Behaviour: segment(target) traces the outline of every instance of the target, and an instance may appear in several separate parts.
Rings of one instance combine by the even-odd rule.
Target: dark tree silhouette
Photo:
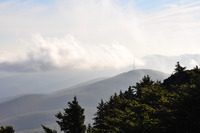
[[[56,121],[60,127],[60,130],[64,132],[65,133],[85,133],[86,129],[86,126],[84,124],[85,118],[84,114],[84,110],[79,104],[77,100],[76,96],[75,96],[73,101],[72,102],[68,102],[68,108],[65,108],[63,113],[60,112],[56,114],[56,117],[60,120]],[[56,133],[56,131],[54,130],[49,129],[49,128],[42,125],[43,128],[46,133]]]
[[[175,67],[175,72],[178,73],[179,73],[183,72],[186,68],[187,67],[182,67],[178,61]]]
[[[14,130],[12,126],[7,126],[5,127],[1,126],[0,129],[0,133],[14,133]]]

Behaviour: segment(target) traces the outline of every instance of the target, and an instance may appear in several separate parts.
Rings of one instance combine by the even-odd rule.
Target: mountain
[[[113,69],[99,70],[93,69],[95,70],[74,70],[67,68],[49,71],[31,72],[18,72],[8,71],[10,72],[2,71],[0,69],[0,103],[7,101],[11,99],[16,95],[20,96],[26,94],[31,94],[36,93],[38,94],[43,93],[47,93],[55,91],[59,89],[68,88],[77,84],[80,83],[93,79],[97,77],[111,77],[112,75],[129,70],[133,67],[131,66],[127,66],[127,67],[119,70]],[[183,54],[185,55],[175,56],[152,55],[147,55],[139,59],[140,62],[139,65],[136,59],[136,68],[144,69],[148,68],[149,69],[153,69],[164,72],[171,73],[173,72],[176,62],[179,61],[181,65],[185,66],[190,69],[194,67],[196,66],[194,65],[199,65],[200,59],[200,54]]]
[[[22,73],[11,73],[13,72],[7,73],[2,73],[0,70],[0,103],[4,101],[6,101],[13,97],[17,95],[31,94],[36,93],[40,94],[41,93],[47,93],[55,91],[59,89],[68,88],[77,84],[80,83],[93,79],[96,77],[101,77],[110,76],[110,74],[98,74],[100,73],[95,71],[93,72],[88,71],[84,72],[78,71],[78,69],[75,73],[73,70],[67,70],[63,69],[65,70],[59,70],[43,72]],[[89,75],[87,74],[90,73]]]
[[[36,132],[35,129],[37,128],[41,130],[40,124],[48,125],[56,122],[54,116],[60,109],[60,111],[67,106],[67,102],[72,100],[75,94],[81,106],[85,107],[86,123],[92,123],[92,119],[96,111],[96,107],[101,99],[106,100],[112,95],[119,92],[120,90],[124,91],[130,86],[135,85],[135,83],[141,80],[144,75],[150,75],[153,80],[162,80],[169,76],[169,75],[161,72],[152,70],[144,69],[139,69],[120,74],[110,78],[104,79],[95,80],[81,84],[65,89],[48,94],[34,94],[24,95],[11,100],[0,104],[0,125],[13,125],[14,129],[19,132],[30,130],[35,130],[32,132]]]

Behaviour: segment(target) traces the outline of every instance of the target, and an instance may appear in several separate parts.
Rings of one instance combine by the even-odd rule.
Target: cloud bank
[[[61,68],[86,69],[106,69],[110,68],[119,69],[132,65],[133,56],[140,57],[147,55],[155,54],[171,56],[171,55],[192,54],[198,54],[200,50],[200,2],[197,0],[177,0],[168,2],[165,0],[159,1],[159,4],[151,4],[151,9],[144,7],[149,3],[153,3],[156,1],[140,0],[134,1],[130,0],[125,1],[121,0],[54,0],[46,2],[38,1],[11,0],[0,2],[0,33],[1,37],[0,42],[0,51],[13,51],[13,54],[0,53],[0,69],[8,71],[39,71],[56,69]],[[29,46],[23,52],[14,54],[16,48],[20,49],[27,46],[17,41],[19,39],[25,40]],[[38,33],[44,36],[36,35],[32,41],[28,36],[33,33]],[[136,63],[141,66],[145,64],[142,61],[136,58]],[[71,34],[76,37],[68,36],[64,38],[62,37],[67,34]],[[191,61],[190,64],[195,64],[195,61]]]
[[[18,54],[11,54],[7,55],[2,53],[0,61],[0,69],[3,70],[13,72],[11,71],[21,72],[44,71],[61,68],[78,69],[84,70],[87,69],[119,69],[127,67],[132,64],[133,60],[133,56],[131,52],[125,47],[116,42],[109,45],[102,44],[96,45],[91,46],[91,45],[84,44],[77,40],[71,35],[69,35],[63,38],[45,38],[38,34],[33,36],[33,40],[31,45],[24,51],[21,51],[21,54],[17,53]],[[136,59],[136,65],[143,65],[139,59]]]

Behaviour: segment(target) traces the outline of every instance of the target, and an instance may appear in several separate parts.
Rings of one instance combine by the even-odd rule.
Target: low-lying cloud
[[[16,53],[16,54],[5,55],[5,54],[1,56],[0,63],[0,69],[3,70],[13,72],[11,71],[21,72],[44,71],[61,68],[80,69],[119,69],[127,67],[133,63],[133,56],[131,52],[125,47],[116,42],[109,45],[108,44],[90,45],[84,44],[75,39],[71,34],[63,38],[45,38],[38,34],[34,36],[30,45],[27,49],[20,54]],[[143,65],[139,59],[136,59],[136,65]]]
[[[178,61],[184,66],[190,69],[194,67],[200,63],[200,54],[192,54],[176,56],[150,55],[145,56],[141,58],[134,57],[133,54],[129,50],[129,49],[115,41],[109,44],[84,44],[83,42],[79,41],[72,35],[68,35],[62,38],[48,38],[37,34],[33,36],[32,41],[28,41],[29,45],[28,47],[20,52],[8,53],[0,52],[0,70],[10,72],[34,72],[49,71],[66,68],[70,70],[103,70],[114,69],[114,70],[126,68],[130,68],[130,66],[135,65],[137,70],[139,68],[144,68],[158,70],[169,73],[173,72],[174,67],[177,61]]]

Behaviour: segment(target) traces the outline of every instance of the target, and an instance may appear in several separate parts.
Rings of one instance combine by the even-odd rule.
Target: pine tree
[[[60,120],[56,121],[60,127],[60,130],[64,132],[65,133],[85,133],[86,129],[86,126],[84,124],[85,118],[84,114],[84,110],[79,104],[77,100],[76,96],[75,96],[73,101],[72,102],[68,102],[68,106],[70,107],[64,109],[64,113],[58,112],[56,115],[56,117]],[[46,133],[56,133],[58,132],[47,127],[42,125],[43,128]]]
[[[103,133],[103,131],[107,128],[104,122],[104,118],[106,114],[105,115],[106,111],[106,103],[102,102],[104,101],[102,99],[101,101],[97,107],[97,111],[95,115],[96,117],[94,119],[95,123],[94,121],[94,129],[93,129],[95,133]]]
[[[151,81],[151,77],[149,75],[145,76],[144,76],[140,82],[135,84],[137,85],[132,87],[135,88],[137,96],[140,97],[141,96],[141,92],[142,90],[141,89],[143,88],[152,86],[155,82],[152,80]]]
[[[178,73],[179,73],[183,72],[186,68],[187,67],[182,67],[178,61],[175,67],[175,72]]]
[[[65,108],[64,111],[64,113],[59,112],[59,113],[55,116],[60,120],[58,121],[57,122],[60,127],[61,131],[63,131],[65,133],[85,133],[86,129],[86,126],[84,124],[85,117],[84,114],[84,110],[78,103],[76,96],[75,96],[73,101],[72,102],[68,102],[68,104],[69,108]]]

